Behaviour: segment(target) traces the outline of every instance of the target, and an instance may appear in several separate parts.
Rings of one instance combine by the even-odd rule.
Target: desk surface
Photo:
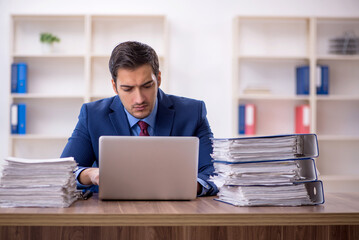
[[[359,193],[343,193],[339,194],[326,194],[324,205],[296,207],[236,207],[213,200],[213,197],[208,197],[198,198],[192,201],[100,201],[96,195],[88,200],[80,200],[76,202],[69,208],[0,208],[0,226],[122,226],[242,226],[254,226],[305,225],[359,225]]]

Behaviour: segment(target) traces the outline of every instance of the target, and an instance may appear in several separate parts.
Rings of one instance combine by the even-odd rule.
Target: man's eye
[[[153,86],[153,82],[149,83],[145,85],[144,84],[144,88],[149,88]]]
[[[133,89],[131,88],[122,88],[122,90],[126,92],[129,92]]]

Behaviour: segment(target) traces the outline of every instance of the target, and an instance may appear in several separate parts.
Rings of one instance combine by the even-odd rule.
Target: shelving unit
[[[169,87],[167,67],[168,63],[167,50],[168,34],[166,17],[161,15],[24,15],[12,15],[11,20],[11,40],[13,44],[10,58],[12,62],[26,62],[28,66],[28,94],[10,94],[10,103],[27,103],[27,135],[9,135],[9,156],[32,158],[46,157],[48,158],[59,157],[76,124],[81,105],[85,103],[114,95],[111,83],[111,75],[108,68],[108,63],[112,49],[120,42],[131,40],[147,43],[155,49],[160,59],[160,69],[163,79],[161,88],[167,92]],[[39,38],[41,32],[50,32],[60,37],[60,43],[55,43],[53,52],[49,53],[43,51]]]
[[[359,154],[359,129],[358,125],[359,117],[359,55],[335,55],[329,53],[329,39],[342,36],[345,31],[352,31],[359,37],[359,18],[275,17],[238,17],[234,18],[233,31],[233,79],[232,86],[233,126],[233,137],[239,137],[238,130],[238,104],[253,103],[257,106],[257,135],[286,134],[295,132],[295,105],[309,104],[311,111],[311,132],[318,134],[320,155],[317,161],[317,166],[320,173],[320,179],[324,181],[325,192],[359,192],[359,162],[356,158]],[[310,95],[296,95],[296,84],[295,67],[302,65],[310,65]],[[330,73],[329,88],[329,95],[316,95],[316,68],[318,64],[328,65]],[[268,89],[270,93],[264,94],[246,94],[245,88],[254,88],[258,87]]]

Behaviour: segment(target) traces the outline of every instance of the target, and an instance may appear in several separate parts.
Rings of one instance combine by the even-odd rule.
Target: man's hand
[[[99,185],[99,168],[87,168],[80,173],[79,178],[78,178],[80,183],[84,185],[89,185],[93,184],[94,185]]]

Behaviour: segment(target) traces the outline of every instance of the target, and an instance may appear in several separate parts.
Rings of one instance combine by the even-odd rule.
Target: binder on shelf
[[[18,105],[18,134],[26,134],[26,104],[21,103],[19,104]]]
[[[296,68],[296,94],[299,95],[309,95],[309,66],[300,66]]]
[[[17,92],[20,93],[26,93],[27,91],[27,64],[23,62],[19,63],[17,63]]]
[[[254,104],[241,104],[240,106],[239,104],[238,129],[238,134],[254,135],[256,131],[256,109]]]
[[[317,67],[316,86],[317,90],[317,94],[322,95],[328,95],[329,93],[329,67],[324,65],[318,65]]]
[[[302,134],[310,133],[310,109],[309,105],[305,104],[303,105],[296,106],[295,115],[295,133],[299,133],[297,134],[304,133]]]
[[[296,68],[296,91],[297,95],[307,95],[309,94],[310,84],[310,75],[309,73],[310,69],[308,65],[304,66],[300,66]],[[316,84],[316,88],[317,94],[323,95],[327,95],[329,92],[329,67],[325,65],[318,65],[316,71],[317,69]]]
[[[250,135],[255,135],[256,131],[256,109],[254,104],[246,104],[245,111],[245,134]]]
[[[17,134],[18,132],[18,105],[16,104],[12,104],[10,110],[10,114],[11,134]]]
[[[354,32],[354,31],[350,32],[345,32],[342,36],[334,38],[329,40],[330,45],[329,48],[329,52],[332,54],[342,54],[346,55],[359,54],[359,39]]]
[[[239,120],[238,125],[238,130],[239,128],[238,133],[241,134],[245,134],[245,106],[246,105],[242,104],[240,106],[239,104],[239,109],[238,109],[239,111],[238,122]]]
[[[18,76],[18,68],[16,63],[12,63],[11,68],[11,93],[17,93],[18,91],[17,86],[18,82],[17,84]]]

